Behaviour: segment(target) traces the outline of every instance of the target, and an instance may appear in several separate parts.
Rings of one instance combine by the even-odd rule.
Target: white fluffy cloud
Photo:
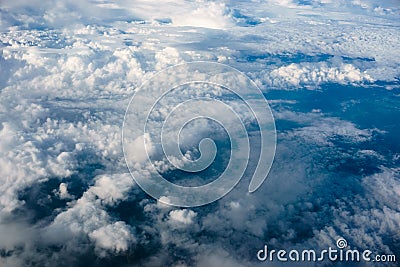
[[[197,214],[191,210],[174,210],[169,213],[170,221],[177,223],[181,223],[185,225],[189,225],[193,223],[193,221]]]
[[[270,84],[274,87],[285,88],[297,88],[301,86],[319,87],[321,83],[325,83],[354,84],[374,82],[373,80],[366,72],[362,72],[350,64],[342,64],[338,67],[329,67],[325,62],[317,64],[313,63],[301,64],[295,64],[293,63],[287,66],[280,67],[272,71],[266,79],[268,79]]]
[[[133,229],[122,221],[113,221],[112,217],[106,212],[105,207],[115,205],[116,202],[124,200],[133,184],[133,182],[129,174],[117,174],[119,175],[101,176],[96,179],[96,183],[85,192],[82,197],[75,202],[70,204],[71,207],[57,215],[53,222],[49,225],[45,231],[46,236],[50,243],[60,244],[60,242],[66,242],[73,246],[70,239],[81,241],[88,237],[94,242],[97,253],[101,256],[106,256],[108,252],[112,252],[119,253],[127,250],[136,240],[133,234]]]
[[[58,27],[68,24],[85,23],[97,23],[104,20],[111,20],[116,18],[124,20],[131,19],[151,22],[168,23],[178,26],[202,27],[214,29],[221,29],[233,25],[229,15],[229,11],[224,2],[208,1],[204,0],[192,1],[171,0],[162,2],[144,1],[141,0],[132,2],[123,0],[98,2],[94,1],[85,1],[69,0],[63,2],[49,1],[44,3],[39,1],[19,1],[4,3],[3,8],[10,17],[9,21],[2,21],[1,26],[5,27],[10,26],[10,22],[18,22],[27,27],[37,24],[42,25],[50,25]],[[33,14],[26,14],[27,10]]]
[[[105,255],[103,250],[110,251],[116,253],[122,252],[127,250],[134,240],[135,240],[131,233],[131,229],[127,228],[123,222],[115,222],[115,223],[107,225],[97,229],[90,233],[89,232],[89,237],[95,242],[97,251],[103,256],[107,256]]]
[[[59,190],[55,193],[62,199],[70,199],[74,197],[72,196],[68,193],[68,185],[65,183],[60,183],[59,188]]]
[[[61,262],[62,255],[82,255],[92,249],[96,255],[105,258],[128,253],[137,246],[146,251],[140,264],[144,266],[161,266],[165,263],[202,266],[254,266],[254,253],[265,243],[276,246],[331,246],[338,236],[345,236],[352,245],[369,247],[377,252],[392,253],[398,250],[399,208],[400,191],[397,153],[384,155],[386,147],[380,149],[373,145],[375,135],[386,140],[386,132],[364,126],[316,109],[312,112],[276,108],[273,113],[278,121],[291,123],[296,127],[280,132],[276,161],[266,184],[253,194],[246,194],[248,185],[246,180],[219,202],[193,210],[173,208],[150,200],[134,184],[125,166],[121,144],[121,123],[130,97],[138,85],[155,72],[172,65],[194,60],[222,61],[247,73],[264,89],[281,89],[308,88],[322,90],[325,84],[335,84],[363,86],[377,82],[389,89],[398,88],[400,39],[397,1],[358,0],[354,1],[171,1],[18,1],[5,1],[0,8],[0,236],[0,265],[8,267],[34,263],[51,266]],[[363,161],[372,158],[378,170],[375,174],[358,175],[345,169],[347,159]],[[205,126],[200,123],[192,129],[193,139],[189,135],[187,142],[192,142]],[[132,205],[132,214],[118,214],[121,204]],[[301,100],[275,101],[276,106],[301,104]],[[135,143],[132,147],[138,160],[146,156]],[[174,169],[159,160],[160,169],[168,172]],[[238,107],[245,118],[248,114]],[[54,244],[60,251],[50,249]],[[168,104],[179,102],[178,97]]]

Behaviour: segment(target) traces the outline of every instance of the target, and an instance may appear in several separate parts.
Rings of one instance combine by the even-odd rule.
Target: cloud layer
[[[338,237],[343,237],[354,247],[400,256],[400,208],[400,148],[397,141],[400,65],[399,5],[397,1],[238,1],[20,1],[2,3],[0,10],[0,266],[257,266],[256,253],[265,244],[277,248],[326,248],[334,245]],[[172,65],[195,60],[221,62],[237,68],[251,77],[270,100],[278,131],[277,155],[269,177],[257,193],[247,194],[250,174],[228,195],[215,203],[194,209],[183,209],[167,206],[150,198],[134,182],[125,165],[121,143],[121,127],[127,105],[137,86],[158,71]],[[187,144],[195,143],[200,136],[209,132],[209,124],[199,122],[187,130]],[[175,174],[172,166],[159,158],[159,168],[166,174]],[[184,98],[183,92],[164,102],[169,109]],[[235,99],[229,99],[231,105],[248,118]],[[213,90],[219,97],[228,97],[221,91]],[[138,159],[146,155],[137,151]]]

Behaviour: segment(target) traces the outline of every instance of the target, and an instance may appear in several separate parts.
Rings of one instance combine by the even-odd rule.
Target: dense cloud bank
[[[16,1],[0,4],[0,266],[257,266],[256,252],[266,244],[274,248],[324,249],[335,244],[338,237],[344,237],[351,246],[384,254],[396,254],[400,260],[400,147],[398,143],[399,129],[400,26],[398,1],[359,0],[355,1],[139,1]],[[126,107],[136,87],[159,70],[172,65],[195,60],[219,62],[238,68],[254,80],[270,101],[278,132],[277,154],[270,175],[262,187],[253,194],[247,193],[249,177],[245,177],[231,193],[217,202],[199,208],[181,209],[161,204],[149,197],[134,183],[125,164],[121,143],[121,128]],[[160,169],[171,170],[170,166],[160,160]]]

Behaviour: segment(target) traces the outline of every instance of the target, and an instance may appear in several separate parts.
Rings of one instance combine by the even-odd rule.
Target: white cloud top
[[[173,0],[163,1],[63,1],[15,0],[1,2],[0,13],[0,266],[57,265],[76,266],[81,258],[108,260],[117,255],[128,263],[134,262],[141,266],[183,265],[196,266],[254,266],[255,252],[265,244],[285,248],[295,247],[325,249],[333,244],[338,236],[344,236],[353,247],[365,247],[377,253],[394,253],[399,250],[400,208],[400,156],[397,139],[400,64],[400,8],[398,0],[240,1]],[[245,179],[227,196],[211,205],[191,210],[173,208],[151,199],[135,185],[125,165],[121,143],[121,129],[125,110],[132,95],[142,82],[165,67],[194,60],[217,61],[236,67],[251,77],[271,100],[278,131],[277,155],[267,183],[255,194],[246,194],[248,183]],[[200,123],[193,126],[185,140],[192,144],[206,124]],[[146,157],[138,139],[130,145],[137,162]],[[174,168],[160,159],[157,163],[163,173],[173,172]],[[165,104],[171,106],[180,101],[178,97]],[[152,152],[157,153],[155,142]]]

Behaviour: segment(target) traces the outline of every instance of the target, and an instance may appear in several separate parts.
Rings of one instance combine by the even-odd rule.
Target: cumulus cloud
[[[342,64],[338,67],[330,67],[324,62],[317,64],[308,63],[304,64],[295,64],[293,63],[287,66],[280,67],[272,71],[267,78],[273,87],[286,88],[284,87],[297,88],[300,86],[317,87],[322,83],[327,83],[352,84],[369,83],[374,81],[366,72],[362,72],[350,64]]]
[[[352,246],[367,247],[379,253],[394,253],[399,250],[399,186],[398,153],[390,138],[398,135],[388,126],[386,130],[375,129],[373,115],[370,124],[348,112],[336,110],[331,113],[320,106],[303,107],[308,95],[301,90],[289,92],[278,90],[272,93],[267,89],[317,89],[324,95],[324,85],[330,84],[363,87],[398,88],[400,44],[397,2],[368,0],[346,1],[145,1],[5,1],[0,8],[0,149],[0,266],[22,266],[28,263],[51,266],[63,263],[76,266],[80,255],[104,261],[111,259],[146,266],[256,266],[255,253],[265,244],[281,248],[300,247],[326,248],[333,245],[337,236],[344,236]],[[279,140],[276,160],[266,183],[255,194],[247,194],[248,176],[230,194],[213,204],[193,209],[177,209],[151,199],[136,186],[127,171],[121,146],[121,126],[127,104],[136,87],[157,71],[172,65],[195,60],[222,61],[247,73],[265,90],[267,96],[281,96],[273,102]],[[397,91],[381,94],[380,88],[370,88],[378,93],[358,112],[370,111],[378,102],[393,113],[381,117],[396,116]],[[219,132],[204,122],[191,125],[184,143],[193,144],[210,131]],[[144,161],[143,139],[147,140],[152,152],[156,153],[158,143],[149,136],[142,136],[131,145],[136,162]],[[253,121],[246,110],[229,99],[229,104],[239,112],[249,126]],[[171,109],[184,98],[185,91],[163,103]],[[163,174],[173,171],[173,167],[161,159],[156,164]],[[165,109],[151,119],[163,118],[167,113]],[[223,91],[215,89],[212,94],[223,98]],[[365,93],[360,101],[372,96]],[[228,86],[237,81],[227,79]],[[340,110],[343,103],[336,103]]]
[[[393,199],[398,197],[398,190],[399,184],[397,179],[398,175],[398,171],[393,169],[384,169],[380,171],[382,172],[366,177],[363,181],[361,185],[365,190],[366,198],[361,195],[357,195],[348,199],[339,200],[337,205],[331,208],[334,215],[334,226],[326,227],[319,232],[316,232],[315,238],[319,244],[328,243],[323,241],[326,237],[333,240],[340,236],[345,235],[354,247],[367,247],[371,250],[389,254],[394,253],[398,245],[396,244],[394,249],[386,245],[384,239],[389,238],[396,240],[398,239],[398,234],[395,229],[399,227],[398,207],[394,204]],[[351,207],[356,209],[352,215],[347,211]],[[371,201],[377,201],[377,205],[371,208]]]
[[[90,233],[89,232],[89,236],[95,243],[97,252],[102,256],[107,256],[103,250],[108,251],[115,253],[126,251],[131,244],[135,240],[131,233],[131,229],[127,228],[125,223],[119,221],[112,224],[107,225],[97,229]]]
[[[72,196],[68,193],[68,185],[66,183],[62,183],[59,185],[59,189],[60,190],[56,191],[56,194],[62,199],[70,199],[74,197]]]
[[[156,22],[167,23],[171,22],[174,25],[179,26],[202,27],[214,29],[221,29],[232,25],[227,7],[224,2],[206,1],[187,1],[173,0],[160,2],[142,1],[107,1],[103,2],[91,1],[82,1],[70,0],[62,3],[52,1],[44,2],[36,1],[32,2],[26,1],[18,1],[11,3],[6,3],[2,8],[6,14],[13,18],[3,22],[3,26],[10,26],[10,20],[16,24],[26,27],[50,25],[54,27],[60,27],[69,23],[73,24],[82,23],[96,23],[106,20],[113,20],[117,19],[130,20],[142,20],[152,23]],[[20,13],[16,13],[17,9]]]
[[[92,194],[97,198],[101,200],[102,204],[107,205],[115,205],[119,201],[123,200],[126,198],[129,191],[134,184],[134,183],[130,175],[126,173],[126,174],[109,175],[101,176],[95,179],[95,184],[86,192]]]
[[[190,210],[174,210],[169,213],[170,221],[178,223],[181,223],[185,225],[189,225],[193,223],[193,219],[195,218],[197,214],[194,211]]]
[[[112,176],[102,176],[97,179],[95,185],[89,188],[83,195],[83,196],[74,203],[66,211],[59,213],[52,223],[46,228],[45,232],[48,242],[56,244],[60,244],[60,242],[66,242],[71,246],[75,246],[73,242],[85,240],[85,238],[90,238],[95,244],[96,252],[103,257],[107,255],[107,252],[113,252],[117,253],[125,251],[136,241],[133,235],[133,229],[122,221],[113,221],[112,217],[106,212],[105,207],[115,205],[116,201],[121,201],[125,199],[130,188],[133,184],[131,177],[127,174],[123,175],[119,174]]]

